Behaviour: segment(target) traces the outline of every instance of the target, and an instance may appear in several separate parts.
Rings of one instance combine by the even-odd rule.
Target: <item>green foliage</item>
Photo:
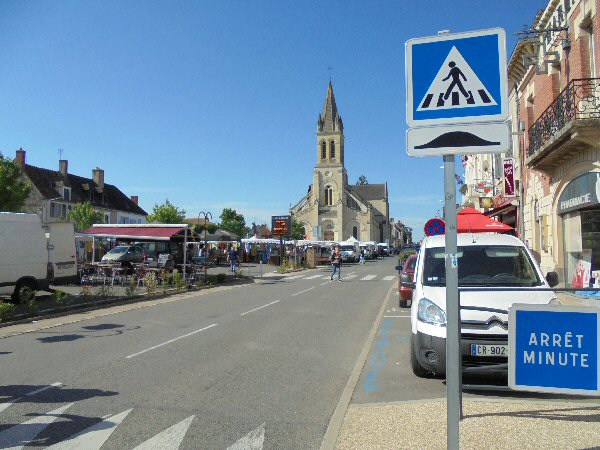
[[[197,223],[193,225],[192,229],[193,233],[203,236],[206,227],[206,229],[207,233],[212,234],[214,234],[218,228],[218,225],[210,223],[206,224],[201,224]]]
[[[126,295],[131,298],[132,297],[136,295],[137,293],[138,288],[137,281],[132,277],[126,287],[125,292],[126,290]]]
[[[51,298],[55,305],[60,308],[61,307],[65,306],[66,298],[70,295],[66,292],[58,289],[51,293]]]
[[[292,217],[291,224],[291,234],[290,238],[293,239],[298,240],[305,239],[303,226],[293,218]]]
[[[291,270],[292,268],[292,266],[289,259],[288,258],[284,258],[282,264],[277,268],[276,272],[281,273],[285,273]]]
[[[177,271],[173,273],[173,283],[176,289],[176,291],[178,291],[182,290],[184,286],[184,282],[182,274],[178,271]]]
[[[240,237],[243,237],[247,235],[249,229],[246,225],[245,220],[243,215],[239,214],[234,210],[229,208],[225,208],[220,216],[221,222],[220,227],[224,230],[234,233]]]
[[[16,161],[6,158],[0,152],[0,211],[15,212],[20,212],[22,209],[31,189],[31,184],[27,181],[21,180],[22,169]]]
[[[356,183],[356,185],[368,185],[368,183],[367,178],[363,175],[361,175]]]
[[[82,285],[80,290],[80,294],[79,295],[86,299],[90,298],[92,295],[92,290],[91,286],[87,285]]]
[[[32,291],[28,299],[25,300],[25,307],[26,311],[29,316],[34,316],[37,314],[38,310],[36,301],[35,296],[35,291]]]
[[[166,199],[163,205],[154,204],[153,213],[147,216],[147,221],[151,223],[183,223],[185,217],[186,211],[178,208],[171,203]]]
[[[100,298],[104,300],[106,300],[108,297],[113,295],[113,290],[111,285],[100,285],[96,290],[95,295]]]
[[[417,253],[415,250],[408,250],[410,251],[403,252],[400,254],[398,259],[399,263],[399,264],[403,265],[410,255]]]
[[[152,271],[151,273],[147,273],[143,278],[143,282],[146,288],[147,294],[151,295],[155,294],[157,289],[158,283],[157,279],[154,273]]]
[[[75,230],[78,231],[84,230],[90,228],[95,223],[103,223],[103,214],[93,209],[91,203],[86,201],[87,202],[75,204],[67,217],[69,221],[73,222]]]
[[[468,190],[468,186],[467,184],[463,184],[459,189],[459,191],[463,196],[467,194]]]
[[[14,312],[17,306],[11,303],[7,303],[0,301],[0,323],[9,321],[12,319]]]

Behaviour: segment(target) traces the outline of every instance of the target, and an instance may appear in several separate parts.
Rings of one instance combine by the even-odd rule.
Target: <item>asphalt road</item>
[[[2,378],[0,389],[0,448],[29,447],[128,449],[138,448],[269,449],[300,449],[319,448],[332,415],[382,307],[396,283],[395,257],[359,265],[344,265],[342,282],[330,281],[327,269],[308,271],[283,278],[268,277],[258,284],[229,287],[182,295],[172,301],[0,339],[0,363]],[[385,318],[382,324],[393,323],[407,319]],[[383,378],[375,375],[375,387]]]

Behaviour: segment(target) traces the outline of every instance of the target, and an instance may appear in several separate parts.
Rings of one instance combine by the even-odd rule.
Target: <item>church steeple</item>
[[[343,123],[338,111],[333,91],[332,85],[330,80],[322,114],[319,114],[317,126],[317,166],[328,165],[344,166],[344,144]]]
[[[323,113],[319,115],[318,122],[318,132],[325,132],[338,131],[343,132],[343,123],[341,117],[338,112],[333,91],[332,85],[330,80],[327,95],[323,111]]]

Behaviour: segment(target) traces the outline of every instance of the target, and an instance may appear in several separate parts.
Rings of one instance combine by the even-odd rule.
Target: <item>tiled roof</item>
[[[71,203],[78,203],[89,201],[92,206],[140,215],[148,215],[145,211],[124,194],[115,186],[104,182],[103,195],[99,195],[96,183],[91,179],[80,177],[69,173],[65,176],[61,172],[37,167],[26,164],[22,168],[24,173],[35,187],[45,199],[50,200],[61,196],[61,192],[56,189],[57,183],[62,181],[64,186],[71,188]],[[86,190],[83,185],[88,185]]]
[[[386,198],[386,184],[366,184],[364,185],[352,185],[348,187],[355,193],[359,196],[366,201],[379,200]]]

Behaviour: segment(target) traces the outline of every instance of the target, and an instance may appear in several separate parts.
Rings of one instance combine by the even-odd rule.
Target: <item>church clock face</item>
[[[326,177],[330,177],[332,176],[332,172],[330,171],[326,171],[325,174]]]

